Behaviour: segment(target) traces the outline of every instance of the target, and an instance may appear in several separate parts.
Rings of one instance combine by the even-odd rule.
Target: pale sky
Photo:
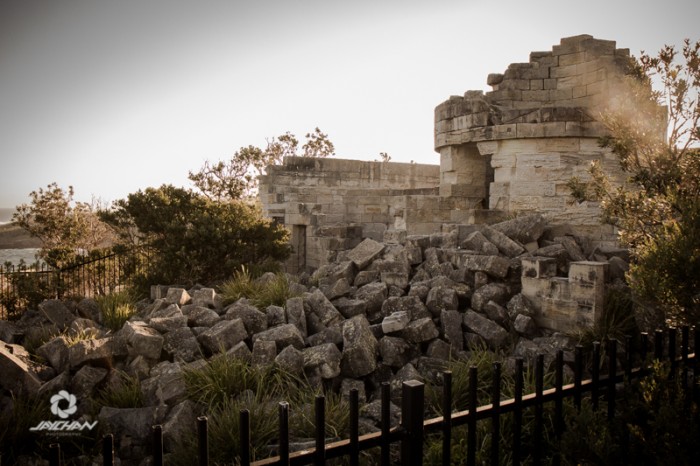
[[[0,0],[0,208],[28,202],[28,193],[55,181],[63,188],[74,185],[77,200],[88,201],[94,196],[110,202],[142,189],[168,184],[189,187],[187,172],[198,170],[206,160],[228,159],[241,145],[265,145],[266,138],[290,131],[300,137],[318,125],[334,141],[338,158],[373,160],[386,151],[396,162],[440,163],[433,149],[433,110],[440,102],[469,90],[489,90],[485,80],[489,73],[502,73],[511,62],[527,62],[530,51],[549,50],[563,37],[584,34],[616,42],[618,47],[655,52],[665,44],[681,45],[683,38],[699,39],[700,0],[633,1],[411,0],[231,0],[227,1],[141,0]]]

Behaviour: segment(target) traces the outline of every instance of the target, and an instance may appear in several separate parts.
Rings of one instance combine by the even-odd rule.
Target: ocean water
[[[13,207],[11,208],[0,208],[0,225],[5,224],[10,222],[13,214],[15,212],[15,208]]]
[[[0,267],[8,263],[18,266],[23,260],[25,264],[30,265],[36,261],[36,255],[40,249],[37,248],[26,248],[22,249],[0,249]]]

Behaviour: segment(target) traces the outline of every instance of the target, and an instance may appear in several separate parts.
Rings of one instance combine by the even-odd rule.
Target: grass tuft
[[[128,290],[118,292],[96,297],[96,301],[103,315],[104,321],[104,325],[114,331],[121,329],[127,320],[136,313],[136,305],[137,299],[133,292]]]

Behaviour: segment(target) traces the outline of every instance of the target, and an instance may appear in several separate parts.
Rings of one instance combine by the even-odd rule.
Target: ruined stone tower
[[[599,225],[599,211],[596,205],[573,204],[566,183],[573,176],[585,176],[592,160],[601,160],[607,174],[619,173],[619,165],[609,151],[599,147],[598,138],[607,134],[600,120],[600,113],[610,102],[630,62],[629,49],[617,49],[614,41],[600,40],[588,35],[580,35],[563,39],[548,52],[532,52],[528,63],[513,63],[501,74],[489,74],[487,82],[492,88],[491,92],[467,91],[463,97],[455,96],[437,106],[435,113],[435,150],[440,153],[440,196],[471,198],[474,202],[483,201],[484,208],[512,213],[535,212],[546,213],[553,224],[575,225],[580,233],[586,232],[600,240],[610,239],[612,229]]]
[[[289,272],[312,270],[333,260],[337,252],[351,248],[364,238],[382,240],[385,234],[430,234],[466,224],[491,223],[520,213],[541,212],[554,227],[569,228],[596,243],[614,243],[615,237],[612,226],[599,224],[599,207],[594,203],[573,203],[567,183],[573,176],[586,177],[591,161],[600,160],[606,172],[614,176],[621,173],[615,156],[598,145],[598,138],[606,134],[600,115],[621,83],[630,61],[629,50],[616,48],[616,42],[581,35],[563,39],[548,52],[531,52],[529,62],[510,64],[502,74],[490,74],[486,80],[492,91],[468,91],[462,96],[453,96],[435,108],[435,149],[440,155],[440,166],[328,159],[287,158],[281,166],[269,167],[267,174],[260,179],[260,194],[265,214],[288,227],[292,234],[294,253],[288,265]]]

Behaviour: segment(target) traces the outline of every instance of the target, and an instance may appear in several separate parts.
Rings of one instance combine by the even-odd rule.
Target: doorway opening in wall
[[[495,170],[491,164],[492,154],[485,154],[485,195],[483,205],[483,209],[490,209],[490,189],[491,185],[495,180]]]
[[[306,225],[293,225],[292,230],[292,245],[293,249],[291,265],[293,269],[292,273],[302,273],[306,268]]]

